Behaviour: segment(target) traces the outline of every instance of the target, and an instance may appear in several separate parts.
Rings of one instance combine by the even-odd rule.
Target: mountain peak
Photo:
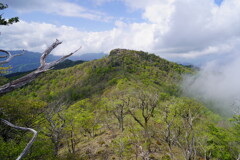
[[[127,57],[125,56],[129,57],[136,58],[140,59],[139,58],[143,60],[144,58],[144,60],[148,59],[151,54],[152,56],[156,57],[156,55],[147,53],[147,52],[133,50],[127,49],[116,48],[118,49],[114,49],[111,51],[110,52],[109,56],[112,57],[118,58],[121,57]],[[160,58],[159,56],[158,58]]]
[[[118,48],[116,49],[114,49],[110,51],[110,56],[117,55],[122,54],[120,53],[124,53],[131,50]]]

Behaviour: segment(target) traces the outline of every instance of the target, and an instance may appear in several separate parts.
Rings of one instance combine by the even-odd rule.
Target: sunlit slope
[[[70,102],[103,93],[105,89],[107,89],[117,84],[119,80],[123,79],[144,85],[152,85],[160,88],[171,94],[176,94],[175,90],[178,89],[175,83],[181,79],[181,75],[190,71],[190,69],[178,64],[170,62],[153,54],[149,54],[145,52],[120,49],[112,50],[108,57],[92,61],[62,70],[53,70],[43,74],[40,76],[33,82],[27,86],[11,93],[16,96],[26,96],[35,97],[44,101],[50,102],[61,97],[63,99]]]
[[[149,54],[145,52],[121,49],[116,49],[110,52],[109,56],[101,59],[83,63],[69,68],[58,70],[51,70],[42,74],[29,85],[0,97],[1,117],[21,126],[26,126],[34,128],[39,132],[39,137],[35,143],[30,155],[30,159],[50,159],[56,155],[58,159],[74,155],[80,159],[107,159],[122,156],[128,159],[139,152],[139,146],[143,148],[144,152],[151,150],[153,157],[163,157],[168,154],[166,141],[161,141],[160,137],[165,135],[165,125],[161,118],[168,112],[172,116],[174,109],[184,111],[190,107],[197,113],[203,110],[198,110],[201,105],[197,102],[185,98],[181,98],[181,94],[179,84],[183,74],[192,73],[191,69],[175,63],[170,62],[153,54]],[[18,137],[23,133],[16,133],[8,128],[0,128],[2,135],[7,140],[14,140],[10,144],[6,142],[5,146],[21,142],[22,146],[13,145],[14,151],[11,155],[19,153],[29,138],[29,135],[24,134],[23,138]],[[176,145],[173,152],[182,158],[181,150]],[[181,121],[180,113],[174,121],[176,124]],[[126,147],[121,154],[121,142]],[[164,110],[163,106],[169,106],[172,110]],[[159,147],[163,142],[162,151],[158,150]],[[141,109],[141,105],[148,108]],[[206,119],[203,115],[201,119]],[[87,153],[91,151],[91,155]]]

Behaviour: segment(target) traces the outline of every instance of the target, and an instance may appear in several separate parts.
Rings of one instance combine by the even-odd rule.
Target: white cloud
[[[143,0],[121,0],[130,8],[135,10],[139,9],[143,11],[142,18],[147,21],[144,23],[134,23],[130,24],[123,21],[115,21],[115,28],[104,32],[83,32],[75,28],[64,26],[58,27],[54,25],[41,23],[30,23],[22,22],[2,29],[2,34],[1,44],[10,48],[25,48],[36,51],[42,50],[43,44],[49,44],[56,38],[64,40],[68,47],[58,47],[64,50],[69,51],[70,46],[74,46],[83,45],[82,52],[107,52],[112,49],[121,47],[152,52],[167,57],[175,57],[194,58],[209,55],[229,53],[238,49],[240,36],[240,21],[239,17],[240,13],[240,0],[225,0],[220,7],[215,4],[213,0],[203,0],[199,1],[193,0],[153,0],[149,1]],[[48,0],[39,1],[33,0],[28,3],[24,0],[12,1],[14,0],[5,1],[22,11],[26,8],[35,10],[36,8],[43,9],[49,12],[50,8],[53,8],[52,12],[71,16],[81,12],[83,16],[94,19],[99,19],[93,14],[88,14],[89,12],[85,12],[85,8],[63,0],[58,1],[58,6],[53,7],[57,0],[47,1]],[[116,0],[100,0],[100,3],[105,3]],[[22,44],[24,38],[25,43]]]
[[[133,9],[140,9],[144,11],[142,17],[149,21],[149,23],[156,24],[157,26],[154,35],[154,44],[152,50],[160,54],[164,51],[168,51],[168,56],[175,56],[177,55],[191,58],[209,54],[214,54],[222,50],[222,46],[227,45],[228,42],[232,41],[239,42],[237,40],[240,36],[240,21],[239,17],[240,13],[240,1],[236,0],[225,0],[220,7],[215,4],[213,0],[203,0],[199,1],[193,0],[161,0],[163,1],[155,0],[148,1],[142,0],[122,0]],[[229,46],[229,50],[223,50],[227,52],[232,50]],[[209,50],[209,48],[215,48],[215,50]],[[187,53],[191,56],[186,56]]]
[[[240,111],[240,83],[239,85],[240,74],[239,70],[240,64],[240,60],[239,55],[236,59],[236,57],[230,61],[226,63],[226,61],[223,63],[219,63],[218,61],[214,61],[203,67],[200,72],[196,75],[192,76],[188,76],[183,82],[183,89],[187,95],[197,98],[206,102],[207,106],[213,109],[218,112],[229,116],[234,113],[236,114],[235,111]],[[240,112],[236,113],[240,115]]]
[[[113,17],[108,16],[104,13],[88,9],[77,4],[72,2],[68,2],[67,0],[28,0],[29,1],[23,0],[2,0],[2,3],[6,3],[7,4],[12,8],[13,8],[19,12],[26,13],[26,12],[39,11],[47,13],[51,13],[63,16],[74,17],[86,18],[87,19],[101,21],[107,21]]]
[[[96,53],[103,52],[108,53],[111,49],[118,48],[126,48],[146,50],[152,45],[154,31],[155,25],[151,25],[144,23],[140,24],[136,23],[130,25],[120,26],[109,31],[99,32],[82,32],[75,28],[66,26],[62,26],[58,27],[54,25],[50,24],[42,23],[34,23],[20,22],[10,26],[5,26],[1,27],[2,34],[0,42],[1,42],[0,48],[9,49],[25,49],[33,51],[41,52],[45,49],[47,45],[51,44],[56,38],[65,42],[57,48],[54,53],[57,54],[62,54],[72,51],[80,46],[82,46],[80,53]]]

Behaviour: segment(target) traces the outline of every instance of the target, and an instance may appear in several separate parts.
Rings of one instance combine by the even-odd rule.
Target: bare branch
[[[26,131],[31,131],[33,133],[33,137],[32,138],[28,143],[26,147],[25,147],[23,151],[16,160],[19,160],[23,158],[27,153],[30,148],[34,142],[37,136],[37,131],[31,128],[20,127],[15,125],[14,125],[6,120],[2,119],[1,119],[3,123],[4,123],[9,126],[16,129]]]
[[[59,45],[62,43],[62,42],[57,39],[56,40],[56,41],[44,51],[40,59],[40,62],[41,66],[37,69],[44,69],[44,68],[46,65],[46,58],[50,53],[53,49],[54,49]]]
[[[6,55],[4,56],[0,56],[0,58],[6,58],[8,56]]]
[[[42,55],[41,60],[41,66],[37,69],[41,72],[44,72],[50,69],[57,64],[63,61],[67,58],[69,57],[81,49],[81,46],[80,48],[69,54],[64,56],[61,58],[55,61],[48,63],[45,62],[46,56],[45,59],[42,60],[42,57],[45,55]]]
[[[0,49],[0,52],[2,52],[8,55],[3,56],[0,56],[0,58],[8,58],[6,60],[2,61],[0,61],[0,65],[6,64],[7,63],[13,59],[14,57],[23,55],[25,53],[23,49],[23,53],[19,54],[12,55],[11,53],[5,50]]]
[[[58,60],[52,62],[47,65],[49,65],[49,69],[50,68],[63,61],[67,58],[69,57],[81,49],[83,47],[81,47],[79,48],[73,52],[69,54],[64,56]]]
[[[44,51],[40,59],[40,63],[41,63],[40,67],[36,70],[18,79],[4,85],[0,87],[0,95],[7,93],[13,90],[21,87],[29,83],[35,79],[38,75],[44,72],[45,72],[50,69],[55,65],[61,62],[78,51],[81,47],[73,52],[65,56],[64,56],[58,60],[48,63],[46,63],[46,59],[47,57],[53,49],[54,49],[63,42],[61,42],[58,40],[57,39],[53,44]],[[8,52],[10,55],[12,54]]]
[[[142,122],[137,118],[133,112],[129,109],[128,112],[140,126],[144,128],[144,126]]]

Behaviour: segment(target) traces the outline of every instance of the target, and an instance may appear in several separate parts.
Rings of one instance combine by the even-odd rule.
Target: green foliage
[[[17,122],[24,124],[24,123],[30,125],[33,123],[34,123],[34,119],[38,117],[35,116],[43,111],[40,110],[47,104],[37,98],[27,97],[19,97],[17,98],[12,96],[6,95],[4,96],[2,96],[0,100],[0,107],[3,113],[3,118],[8,118],[8,120],[11,116],[11,119],[10,119],[12,123]]]
[[[234,134],[239,135],[240,133],[240,115],[235,115],[232,117],[233,118],[229,120],[233,123],[231,124],[233,124]]]
[[[2,67],[0,64],[0,76],[2,76],[4,74],[8,73],[8,70],[12,68],[10,66],[6,67]]]
[[[234,116],[229,126],[218,126],[223,119],[206,109],[201,103],[189,98],[182,97],[179,85],[182,75],[192,73],[192,69],[168,61],[152,54],[140,51],[124,50],[113,50],[108,57],[101,59],[83,63],[66,69],[49,71],[41,75],[34,81],[25,87],[0,97],[1,117],[10,117],[11,122],[20,125],[36,128],[39,132],[39,136],[30,153],[26,158],[31,159],[75,159],[115,159],[139,159],[147,156],[153,159],[195,159],[199,158],[236,159],[239,151],[239,117]],[[8,145],[14,147],[14,143],[22,144],[21,133],[10,133],[6,126],[1,128],[0,132],[3,142],[0,146],[5,149]],[[17,146],[12,150],[11,156],[17,154],[14,150],[20,150]],[[20,135],[13,138],[13,134]],[[56,149],[58,155],[54,156]]]
[[[7,25],[19,22],[19,18],[17,17],[15,17],[8,19],[3,18],[1,14],[0,16],[0,25]],[[8,5],[3,5],[5,4],[0,3],[0,10],[2,10],[8,8]]]
[[[41,159],[54,160],[55,158],[53,154],[53,145],[50,140],[45,137],[45,136],[40,133],[37,138],[30,150],[30,151],[26,157],[26,158],[23,159],[30,160],[37,160]]]
[[[13,139],[6,142],[6,140],[5,142],[1,136],[0,138],[0,159],[3,160],[7,160],[16,159],[19,155],[25,146],[27,144],[24,142],[19,143],[21,144],[17,144],[17,142]]]
[[[8,81],[8,79],[4,77],[1,77],[0,75],[0,85],[3,85],[7,83]]]
[[[115,141],[112,142],[112,146],[115,153],[119,158],[120,159],[129,159],[129,158],[131,154],[131,150],[132,148],[130,143],[129,142],[129,141],[128,137],[125,137],[121,136],[119,137],[113,140]]]
[[[232,135],[232,141],[231,145],[234,146],[236,146],[235,150],[234,148],[235,152],[235,157],[238,157],[240,152],[240,136],[239,138],[240,132],[240,115],[234,115],[232,119],[230,119],[230,123],[231,122],[233,126],[231,131],[232,131],[231,137]]]
[[[233,155],[231,153],[231,147],[229,142],[231,141],[229,136],[229,132],[222,128],[217,127],[212,125],[210,125],[209,128],[209,138],[207,142],[208,146],[207,147],[207,152],[211,153],[210,155],[215,158],[220,158],[226,160],[234,159]],[[209,158],[211,158],[210,156]]]
[[[89,135],[94,137],[95,135],[95,131],[100,128],[100,126],[97,121],[96,119],[97,117],[94,112],[94,111],[90,110],[92,109],[91,104],[89,101],[89,99],[85,99],[80,101],[70,106],[66,112],[67,121],[70,123],[72,123],[72,128],[79,128],[83,130],[84,132],[89,134]]]

